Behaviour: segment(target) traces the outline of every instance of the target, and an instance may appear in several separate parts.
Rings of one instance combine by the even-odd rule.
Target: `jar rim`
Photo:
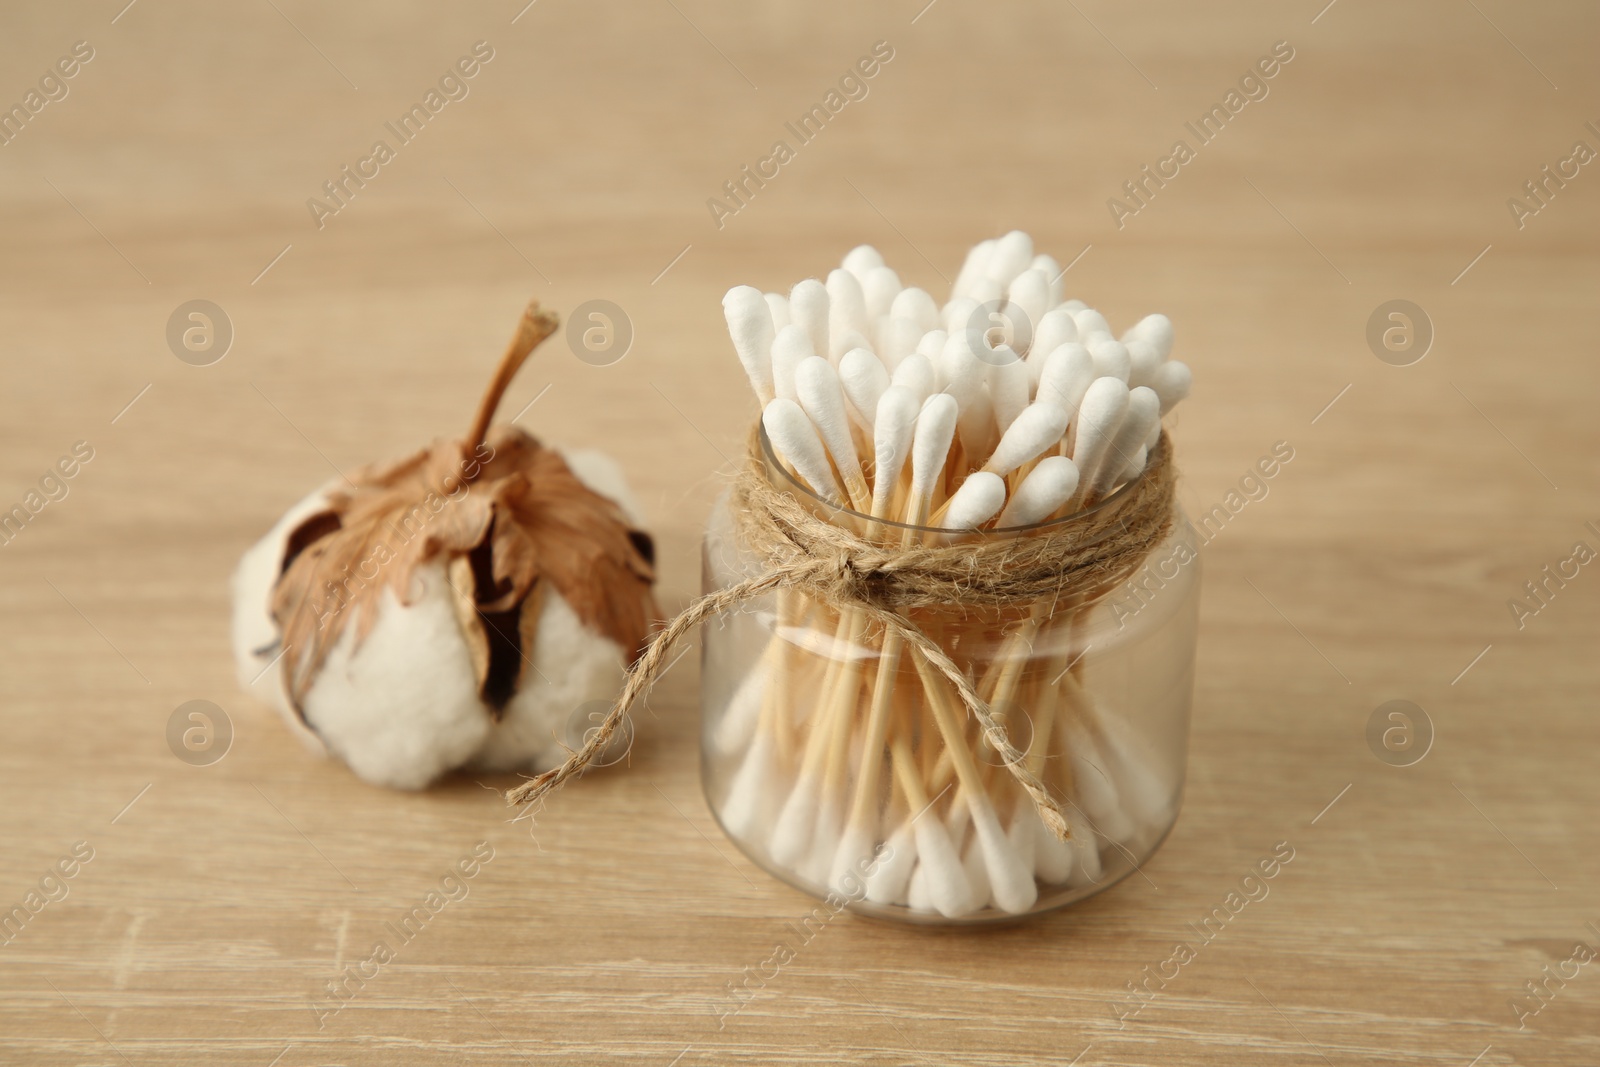
[[[956,534],[967,537],[1012,538],[1066,527],[1070,524],[1083,522],[1110,508],[1121,505],[1150,470],[1149,460],[1140,473],[1091,506],[1058,518],[1045,519],[1031,524],[998,528],[954,531],[941,527],[912,524],[890,519],[878,519],[822,497],[789,470],[776,454],[764,425],[758,422],[756,428],[768,470],[776,471],[786,482],[785,488],[795,492],[808,501],[834,515],[848,516],[863,523],[874,523],[887,528],[911,531],[920,534]],[[1155,448],[1169,448],[1168,438],[1163,431]]]

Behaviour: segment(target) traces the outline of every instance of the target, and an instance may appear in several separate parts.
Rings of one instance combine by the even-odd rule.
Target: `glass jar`
[[[1070,841],[1058,841],[947,682],[884,629],[791,590],[780,590],[730,612],[704,627],[702,686],[702,778],[708,804],[726,833],[756,864],[801,890],[862,914],[914,922],[971,923],[1012,919],[1071,904],[1121,881],[1156,850],[1176,820],[1184,777],[1196,647],[1200,565],[1193,528],[1179,510],[1167,535],[1126,582],[1068,601],[988,609],[954,604],[904,613],[966,673],[1068,820]],[[704,591],[715,592],[762,573],[762,563],[741,544],[725,493],[710,520],[703,547]],[[966,535],[968,540],[1038,537],[1127,502],[1126,485],[1088,511],[1034,526]],[[768,478],[824,517],[870,521],[821,501],[778,464],[762,434]],[[933,539],[940,531],[910,527],[910,537]]]

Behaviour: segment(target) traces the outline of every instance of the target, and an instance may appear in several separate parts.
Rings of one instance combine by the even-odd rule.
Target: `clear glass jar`
[[[801,890],[863,914],[914,922],[967,923],[1006,920],[1064,906],[1114,885],[1154,853],[1176,820],[1184,779],[1196,644],[1200,565],[1193,528],[1179,510],[1169,533],[1129,580],[1076,601],[985,610],[957,604],[907,613],[967,673],[1069,820],[1071,841],[1057,841],[949,685],[880,628],[788,589],[748,603],[704,627],[702,678],[702,778],[709,806],[730,838],[758,865]],[[761,564],[739,541],[725,494],[710,520],[703,547],[704,591],[719,590],[761,573]],[[778,464],[762,435],[769,478],[824,516],[850,515],[822,502]],[[969,535],[991,539],[1031,537],[1085,520],[1086,512],[1034,526]],[[1119,508],[1130,495],[1126,486],[1090,510]]]

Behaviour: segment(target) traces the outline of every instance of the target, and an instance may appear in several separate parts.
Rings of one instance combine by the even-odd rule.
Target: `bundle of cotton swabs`
[[[836,509],[830,517],[885,545],[950,544],[983,530],[1031,526],[1089,507],[1141,472],[1161,433],[1161,418],[1190,391],[1190,368],[1169,358],[1174,334],[1165,315],[1148,315],[1116,339],[1103,315],[1078,300],[1061,300],[1061,267],[1020,231],[973,247],[942,309],[925,290],[906,286],[872,246],[857,246],[824,281],[803,280],[786,296],[741,285],[727,292],[724,308],[734,348],[763,407],[762,422],[773,451],[790,475]],[[990,641],[992,658],[980,663],[979,693],[1001,720],[1028,717],[1026,764],[1061,800],[1072,833],[1065,843],[1045,828],[1032,802],[994,757],[953,691],[894,635],[872,633],[860,612],[839,612],[785,592],[779,595],[774,637],[713,728],[714,746],[735,767],[720,814],[729,832],[805,884],[839,887],[865,872],[867,900],[957,918],[991,907],[1013,914],[1028,911],[1043,887],[1094,883],[1102,877],[1101,850],[1162,832],[1174,799],[1137,732],[1085,690],[1068,619],[1039,611]],[[795,633],[828,634],[822,648],[800,648]]]

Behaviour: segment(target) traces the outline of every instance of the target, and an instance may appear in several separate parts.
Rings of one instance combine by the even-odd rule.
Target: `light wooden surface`
[[[0,555],[0,905],[10,908],[79,840],[95,855],[0,953],[0,1061],[22,1064],[779,1063],[922,1064],[1592,1064],[1600,1060],[1600,964],[1582,968],[1521,1031],[1510,1000],[1600,932],[1594,760],[1600,573],[1587,566],[1519,631],[1506,602],[1581,539],[1600,549],[1595,422],[1600,171],[1585,166],[1519,231],[1505,201],[1581,139],[1600,149],[1595,14],[1586,5],[1302,0],[1230,4],[888,5],[585,4],[341,5],[111,2],[6,7],[0,102],[18,99],[79,39],[96,55],[0,154],[1,509],[10,509],[77,440],[95,457]],[[589,367],[554,342],[534,358],[507,401],[537,433],[614,452],[639,488],[660,539],[664,604],[675,611],[698,589],[697,534],[753,410],[720,323],[719,295],[736,282],[777,288],[830,267],[853,242],[874,241],[908,279],[941,292],[968,244],[1020,225],[1071,267],[1066,286],[1122,324],[1151,309],[1170,313],[1199,384],[1174,428],[1190,511],[1208,509],[1280,439],[1296,458],[1208,547],[1189,785],[1180,824],[1141,877],[1066,912],[1009,929],[941,932],[839,918],[720,1030],[730,986],[812,905],[745,862],[715,828],[699,795],[695,657],[682,660],[643,715],[632,766],[593,775],[559,794],[531,837],[476,780],[390,795],[306,754],[231,678],[226,578],[239,554],[291,502],[330,474],[464,428],[494,357],[529,292],[563,311],[600,297],[626,308],[637,337],[621,363]],[[704,203],[882,39],[895,55],[854,102],[719,231]],[[469,889],[320,1030],[310,1002],[481,839],[496,851]],[[1296,57],[1120,231],[1105,203],[1282,39]],[[494,59],[320,231],[304,205],[481,39]],[[1278,841],[1297,857],[1192,963],[1120,1027],[1116,1006]],[[1427,758],[1404,770],[1380,763],[1363,737],[1370,713],[1395,697],[1421,704],[1437,731]],[[163,336],[172,309],[195,297],[221,304],[237,331],[227,358],[202,369],[176,360]],[[1427,358],[1407,368],[1380,363],[1363,336],[1372,310],[1396,297],[1421,304],[1437,331]],[[220,763],[192,768],[167,749],[167,717],[191,698],[225,707],[237,736]]]

